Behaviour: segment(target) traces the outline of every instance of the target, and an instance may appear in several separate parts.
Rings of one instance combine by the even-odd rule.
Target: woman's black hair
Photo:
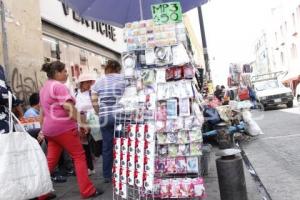
[[[34,106],[39,104],[39,93],[33,93],[29,98],[29,100],[30,106]]]
[[[43,64],[41,70],[45,72],[46,72],[48,78],[54,78],[55,72],[60,72],[64,70],[65,68],[65,64],[59,61],[54,61],[52,62]]]

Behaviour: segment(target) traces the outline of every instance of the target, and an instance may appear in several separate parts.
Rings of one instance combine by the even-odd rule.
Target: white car
[[[256,97],[261,106],[261,107],[265,108],[271,106],[276,106],[282,104],[286,104],[288,108],[294,107],[293,106],[293,99],[294,97],[291,89],[287,87],[286,87],[277,79],[268,79],[270,80],[265,80],[257,81],[253,83],[256,94]]]

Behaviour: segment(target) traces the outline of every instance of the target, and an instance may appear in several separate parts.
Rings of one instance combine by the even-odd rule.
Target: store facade
[[[89,21],[81,18],[73,11],[61,2],[58,0],[48,1],[50,0],[40,0],[41,15],[42,21],[42,31],[43,53],[44,61],[60,60],[66,64],[69,74],[71,78],[70,81],[75,82],[81,72],[94,72],[100,75],[104,70],[100,67],[109,59],[113,59],[120,60],[120,54],[123,50],[125,46],[123,40],[123,30],[107,24],[99,22]]]

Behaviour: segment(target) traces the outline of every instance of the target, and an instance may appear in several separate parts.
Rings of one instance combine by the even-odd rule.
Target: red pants
[[[74,162],[76,175],[80,193],[83,198],[86,198],[94,194],[96,190],[94,186],[90,180],[88,176],[88,171],[86,161],[85,153],[76,130],[71,130],[60,135],[52,137],[47,137],[48,143],[48,148],[47,157],[48,165],[50,172],[53,172],[59,160],[61,154],[64,149],[69,153]]]

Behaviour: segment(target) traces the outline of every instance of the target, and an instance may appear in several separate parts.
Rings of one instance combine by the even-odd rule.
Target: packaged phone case
[[[158,150],[158,154],[161,156],[167,156],[168,154],[168,145],[159,145]]]
[[[160,121],[158,120],[155,122],[156,126],[157,133],[165,132],[166,130],[166,121]]]
[[[173,68],[167,68],[165,74],[165,80],[168,81],[172,81],[174,78],[174,72]]]
[[[181,174],[183,174],[187,172],[187,164],[186,157],[178,157],[175,159],[176,167],[176,173]]]
[[[171,99],[167,100],[167,118],[169,119],[173,119],[177,117],[177,100],[175,99]]]
[[[199,129],[197,130],[192,130],[188,131],[190,140],[190,142],[202,142],[203,139],[201,130]]]
[[[165,83],[166,81],[166,69],[164,68],[160,68],[162,69],[156,69],[156,83]]]
[[[145,59],[146,65],[154,65],[155,63],[155,58],[156,60],[154,50],[153,48],[147,48],[145,51]]]
[[[171,184],[170,197],[171,198],[178,198],[180,194],[180,181],[177,179],[170,179]]]
[[[170,197],[170,193],[171,187],[170,180],[168,179],[162,179],[160,185],[161,185],[160,190],[160,198],[168,198]]]
[[[153,193],[155,198],[159,198],[161,194],[161,179],[155,178],[154,181]]]
[[[167,135],[167,143],[170,144],[177,144],[178,139],[177,136],[178,136],[177,133],[173,132],[168,132]]]
[[[177,125],[177,120],[175,119],[168,119],[166,122],[166,127],[165,131],[168,132],[176,132],[178,130]]]
[[[156,47],[155,49],[154,47],[155,60],[155,64],[159,66],[162,66],[170,64],[173,62],[173,58],[172,54],[171,47]]]
[[[167,119],[167,102],[165,101],[161,101],[159,102],[158,103],[157,107],[156,120],[159,121],[166,121]]]
[[[199,166],[198,157],[188,157],[186,158],[187,164],[187,173],[199,173]]]
[[[165,173],[166,171],[166,159],[161,157],[160,158],[156,158],[155,161],[155,172],[158,173]]]
[[[157,138],[157,144],[167,144],[167,133],[163,132],[162,133],[158,133],[156,134]]]
[[[191,115],[190,108],[190,99],[188,98],[180,98],[179,101],[179,116],[181,116],[186,117]]]
[[[203,178],[198,177],[198,178],[193,179],[192,184],[193,182],[194,190],[194,197],[203,197],[205,194],[205,190]]]
[[[183,78],[186,79],[193,79],[195,75],[194,74],[194,68],[190,65],[184,65],[183,68]]]
[[[188,56],[187,52],[183,44],[181,42],[180,44],[172,47],[173,59],[173,64],[176,66],[185,64],[189,62],[190,60]],[[185,37],[185,34],[184,35]]]
[[[167,158],[166,161],[166,173],[168,174],[172,174],[176,173],[176,165],[175,158]]]
[[[181,129],[178,133],[178,144],[186,144],[190,142],[189,137],[188,131],[182,130]]]
[[[188,186],[191,181],[191,179],[187,178],[185,179],[179,179],[179,198],[187,198],[189,196],[188,193]]]
[[[194,117],[192,116],[188,117],[185,117],[184,120],[184,129],[187,130],[192,130],[193,129]]]
[[[173,70],[173,75],[174,73],[173,80],[178,80],[182,79],[183,75],[183,68],[181,67],[174,67],[172,68]]]
[[[201,143],[190,143],[190,154],[191,156],[202,155],[202,148]]]
[[[170,144],[168,147],[168,155],[171,157],[176,157],[178,154],[178,145],[176,144]]]
[[[189,144],[180,144],[179,143],[178,148],[177,156],[185,156],[190,155],[190,153]]]

